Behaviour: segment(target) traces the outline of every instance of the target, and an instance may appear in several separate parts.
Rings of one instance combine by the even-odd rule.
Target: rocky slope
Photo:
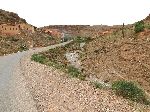
[[[147,95],[148,100],[149,98],[150,90],[149,85],[150,87],[150,50],[149,52],[150,46],[150,31],[149,27],[145,27],[144,31],[143,31],[139,33],[135,33],[134,29],[134,25],[128,25],[124,27],[124,37],[123,34],[122,26],[114,27],[109,27],[112,32],[106,35],[100,36],[91,40],[91,41],[86,43],[82,50],[72,44],[75,47],[66,46],[69,48],[61,48],[56,50],[57,52],[52,51],[48,51],[41,54],[43,54],[52,61],[54,60],[59,63],[68,64],[67,60],[64,56],[66,52],[71,52],[73,53],[78,50],[78,52],[80,55],[81,68],[82,68],[81,72],[87,76],[85,77],[92,78],[90,79],[95,78],[107,84],[113,84],[111,83],[115,81],[122,80],[131,81],[135,83],[141,88],[144,90]],[[88,25],[88,30],[92,32],[96,31],[92,29],[91,30],[89,26]],[[145,26],[148,25],[148,21],[144,21]],[[116,30],[112,30],[113,29],[118,29]],[[147,110],[143,111],[147,112]],[[95,35],[94,32],[93,35]]]
[[[19,17],[18,14],[11,12],[0,9],[0,24],[7,23],[5,24],[9,23],[13,24],[18,23],[26,23],[26,20],[24,19]]]
[[[143,89],[149,93],[150,93],[150,87],[149,89],[150,83],[150,61],[149,63],[150,57],[150,50],[149,52],[150,44],[150,29],[147,27],[145,27],[144,31],[141,32],[136,34],[134,31],[134,27],[132,25],[130,26],[125,26],[124,31],[124,33],[125,37],[123,38],[121,29],[118,29],[118,31],[108,35],[101,38],[98,38],[87,44],[84,48],[84,54],[81,59],[82,65],[87,76],[95,76],[100,79],[109,83],[110,83],[117,80],[127,80],[132,81],[139,84]],[[145,26],[149,24],[148,16],[145,22]]]
[[[30,56],[25,58],[22,61],[22,68],[24,72],[24,75],[27,81],[29,89],[36,103],[37,108],[39,112],[69,112],[140,112],[138,111],[148,112],[150,111],[148,107],[138,104],[130,103],[126,100],[122,98],[115,95],[111,90],[99,89],[94,88],[92,84],[88,81],[82,81],[78,79],[74,78],[71,78],[66,74],[52,67],[48,67],[44,65],[30,61]]]
[[[0,56],[3,55],[8,54],[19,51],[26,50],[33,47],[40,47],[47,46],[57,43],[61,42],[60,41],[59,39],[54,39],[56,38],[51,37],[47,34],[41,31],[42,30],[36,30],[35,28],[35,33],[30,33],[26,31],[21,31],[21,34],[13,35],[4,35],[0,34]],[[12,25],[20,23],[27,23],[26,20],[19,17],[18,14],[11,12],[6,11],[1,9],[0,12],[0,24],[8,24]]]

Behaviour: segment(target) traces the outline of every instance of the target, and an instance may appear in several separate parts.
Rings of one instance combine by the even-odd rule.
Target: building
[[[0,27],[0,33],[2,34],[15,35],[16,35],[21,33],[21,30],[27,31],[33,33],[35,32],[34,27],[32,25],[21,23],[23,24],[8,25],[10,24],[1,24]]]
[[[20,29],[28,31],[32,33],[36,32],[35,31],[33,26],[29,24],[21,23],[23,24],[19,24],[17,25]]]
[[[3,24],[1,25],[0,26],[0,33],[4,34],[15,35],[20,33],[20,31],[19,27],[14,25],[15,26],[11,25]]]

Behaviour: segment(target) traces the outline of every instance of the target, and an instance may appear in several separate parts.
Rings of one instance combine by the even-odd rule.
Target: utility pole
[[[122,31],[123,39],[125,37],[124,32],[124,26],[125,26],[123,22]]]

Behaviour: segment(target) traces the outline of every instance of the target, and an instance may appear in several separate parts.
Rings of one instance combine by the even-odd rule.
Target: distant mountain
[[[2,23],[6,24],[4,23],[8,24],[9,22],[9,24],[22,23],[27,23],[25,19],[19,17],[18,14],[11,12],[0,9],[0,24],[4,24]]]

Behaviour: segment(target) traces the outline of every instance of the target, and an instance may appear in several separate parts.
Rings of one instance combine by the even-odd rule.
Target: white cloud
[[[105,24],[110,25],[117,24],[121,24],[124,22],[127,24],[135,22],[144,18],[150,13],[150,7],[149,9],[150,1],[148,0],[0,0],[0,8],[6,10],[15,12],[19,14],[19,16],[24,18],[30,23],[36,26],[41,26],[53,24]]]

